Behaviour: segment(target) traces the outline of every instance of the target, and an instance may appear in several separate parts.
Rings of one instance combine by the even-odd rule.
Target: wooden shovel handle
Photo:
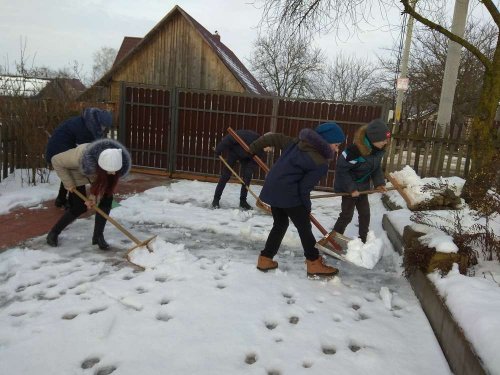
[[[326,198],[330,197],[347,196],[351,196],[351,194],[349,193],[330,193],[328,194],[324,194],[312,196],[311,195],[310,199]],[[362,191],[359,192],[360,195],[367,194],[379,193],[382,191],[375,189],[374,190],[370,190]],[[389,187],[385,189],[388,191],[397,189],[394,187]]]
[[[257,207],[263,208],[263,209],[268,212],[272,212],[269,206],[260,200],[260,198],[251,190],[249,186],[245,184],[245,183],[237,173],[227,162],[222,156],[223,155],[219,155],[219,158],[231,172],[240,182],[240,183],[244,185],[248,192],[256,199],[257,203]]]
[[[230,126],[227,130],[232,137],[237,141],[244,150],[250,154],[250,150],[248,145],[240,138]],[[309,214],[310,221],[311,221],[322,234],[325,237],[328,233],[325,228],[314,218],[312,214]],[[269,172],[269,168],[266,163],[265,163],[256,155],[252,155],[253,158],[266,173]],[[337,251],[337,252],[341,252],[342,250],[339,244],[336,243],[333,238],[328,237],[328,239],[332,245]]]
[[[96,205],[92,208],[94,208],[97,213],[98,213],[111,223],[124,234],[135,243],[139,246],[142,242],[134,236],[115,220],[108,215],[103,211]],[[81,193],[75,188],[72,192],[74,193],[81,199],[85,202],[89,202],[90,201],[86,196]]]

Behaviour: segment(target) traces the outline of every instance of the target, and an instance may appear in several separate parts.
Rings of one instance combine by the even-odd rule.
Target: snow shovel
[[[149,247],[151,241],[157,237],[156,235],[144,241],[141,241],[134,236],[115,220],[108,215],[103,211],[96,205],[93,207],[97,213],[98,213],[111,223],[131,240],[135,243],[135,246],[128,250],[126,254],[127,261],[131,263],[144,269],[145,268],[134,263],[130,260],[129,255],[132,251],[139,247],[146,247],[150,253],[154,251]],[[76,189],[72,191],[81,199],[85,202],[89,202],[90,200]]]
[[[330,193],[326,194],[316,195],[310,197],[310,199],[314,199],[325,198],[343,196],[349,196],[352,194],[348,193]],[[360,195],[365,194],[367,194],[380,193],[381,191],[374,189],[372,190],[360,191],[359,193]],[[396,190],[396,187],[389,187],[385,189],[388,191],[392,190]]]
[[[397,180],[393,177],[391,173],[386,173],[386,177],[392,184],[404,200],[409,210],[413,211],[415,208],[411,199],[408,195],[404,190],[405,186],[400,185]]]
[[[312,214],[308,214],[311,221],[316,227],[327,239],[331,244],[334,250],[334,251],[327,252],[323,249],[320,249],[328,254],[337,258],[345,261],[345,257],[341,254],[343,253],[342,248],[334,239],[333,236],[328,236],[329,234],[323,226],[314,218]],[[250,150],[248,146],[236,133],[230,126],[227,130],[231,136],[235,139],[246,152],[250,154]],[[267,173],[269,172],[269,167],[257,155],[253,155],[253,158],[258,165]]]
[[[246,185],[239,175],[237,173],[227,162],[222,156],[223,155],[219,155],[219,158],[231,172],[240,182],[240,183],[244,185],[247,190],[256,200],[256,206],[267,213],[271,213],[271,209],[268,205],[261,201],[261,199],[252,191],[248,185]]]

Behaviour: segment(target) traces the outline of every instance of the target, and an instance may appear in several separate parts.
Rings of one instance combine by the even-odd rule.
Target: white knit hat
[[[122,149],[111,148],[105,150],[100,153],[98,160],[98,165],[104,170],[108,172],[115,172],[121,169],[122,165]]]

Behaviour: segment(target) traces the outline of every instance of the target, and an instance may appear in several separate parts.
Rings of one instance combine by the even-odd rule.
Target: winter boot
[[[306,260],[307,270],[307,276],[312,277],[331,277],[335,275],[339,272],[336,268],[329,266],[324,263],[324,259],[320,256],[316,260],[312,261],[310,260]]]
[[[265,272],[278,268],[278,262],[275,261],[270,258],[260,255],[258,259],[257,267],[260,271]]]
[[[212,202],[212,208],[217,209],[221,208],[220,207],[219,200],[220,199],[214,198]]]
[[[58,245],[58,234],[52,231],[50,231],[47,236],[46,239],[47,244],[48,244],[53,247],[57,247]]]
[[[109,244],[105,241],[103,233],[107,220],[102,216],[98,213],[96,213],[95,218],[95,222],[93,235],[92,240],[92,245],[98,245],[99,249],[103,250],[107,250],[110,248]],[[112,203],[112,197],[103,197],[100,203],[99,207],[102,211],[108,215],[110,214]]]
[[[92,245],[98,245],[99,249],[104,250],[108,250],[110,247],[108,243],[106,242],[102,233],[97,235],[94,233],[92,240]]]
[[[240,208],[243,210],[252,210],[252,207],[247,203],[246,199],[240,199]]]
[[[47,243],[51,246],[56,247],[58,246],[58,236],[61,232],[64,229],[77,218],[77,217],[67,210],[64,214],[49,232],[46,239]]]

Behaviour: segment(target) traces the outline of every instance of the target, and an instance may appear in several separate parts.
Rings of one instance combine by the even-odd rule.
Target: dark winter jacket
[[[312,129],[302,129],[299,134],[298,142],[291,144],[282,154],[271,169],[267,176],[261,192],[260,197],[264,202],[274,207],[283,208],[288,208],[303,205],[309,210],[311,209],[310,193],[320,180],[328,171],[329,159],[333,158],[334,154],[329,145],[325,140]]]
[[[47,144],[46,155],[46,161],[50,163],[53,156],[57,154],[74,148],[81,144],[88,143],[103,137],[102,125],[108,129],[111,127],[112,123],[111,113],[97,108],[86,108],[82,115],[73,117],[65,121],[55,129]]]
[[[357,130],[354,137],[354,143],[346,148],[338,158],[336,164],[334,186],[335,192],[345,192],[350,193],[356,190],[361,191],[371,189],[371,181],[374,187],[385,185],[384,175],[381,166],[382,159],[384,155],[384,150],[375,148],[366,136],[366,125]]]
[[[222,140],[217,146],[215,150],[216,155],[218,156],[225,152],[232,153],[239,159],[251,159],[252,155],[246,152],[239,144],[231,135],[226,135]],[[259,134],[250,130],[236,130],[236,134],[248,145],[250,144],[261,136]],[[262,152],[259,156],[263,155]]]
[[[118,148],[122,149],[122,167],[117,173],[122,177],[126,175],[130,171],[131,165],[131,160],[130,155],[126,148],[117,141],[110,139],[103,139],[80,145],[75,148],[62,152],[54,156],[52,160],[52,164],[57,174],[66,188],[81,186],[89,183],[93,181],[95,176],[98,163],[98,159],[102,151],[111,148]]]
[[[265,147],[273,147],[275,152],[282,151],[286,150],[289,146],[298,142],[298,138],[294,137],[287,136],[279,133],[266,133],[253,142],[249,147],[252,154],[257,154],[262,153]]]

